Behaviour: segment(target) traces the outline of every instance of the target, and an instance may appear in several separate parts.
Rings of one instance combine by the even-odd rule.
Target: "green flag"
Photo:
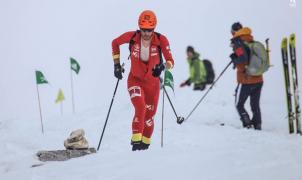
[[[164,82],[164,86],[168,86],[171,87],[174,92],[174,83],[173,76],[171,72],[172,71],[167,70],[165,71]]]
[[[78,74],[80,70],[80,66],[78,62],[73,58],[71,57],[70,59],[71,69],[77,73]]]
[[[47,85],[48,82],[41,71],[36,71],[36,83],[38,84],[42,84],[46,83]]]

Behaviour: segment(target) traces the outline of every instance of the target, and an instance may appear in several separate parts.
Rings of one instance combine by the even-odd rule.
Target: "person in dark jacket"
[[[244,127],[249,128],[253,127],[257,130],[261,130],[262,118],[261,120],[260,99],[261,91],[263,84],[263,75],[256,76],[248,75],[246,69],[249,63],[249,57],[251,52],[246,44],[254,41],[251,29],[247,27],[243,27],[238,21],[232,25],[231,32],[233,36],[231,40],[231,45],[233,49],[233,53],[230,56],[237,70],[237,77],[238,87],[240,87],[239,94],[239,99],[236,105],[240,118]],[[250,98],[250,103],[253,116],[251,119],[244,106],[248,98]]]

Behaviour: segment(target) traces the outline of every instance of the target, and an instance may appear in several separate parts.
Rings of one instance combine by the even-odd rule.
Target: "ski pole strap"
[[[237,99],[238,91],[240,84],[239,82],[236,87],[234,97],[235,95],[235,107],[237,104]]]

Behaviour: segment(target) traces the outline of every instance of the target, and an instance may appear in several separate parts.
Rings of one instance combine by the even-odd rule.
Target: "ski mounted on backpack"
[[[285,84],[286,94],[287,103],[289,127],[289,133],[296,133],[294,132],[301,134],[301,112],[299,102],[298,78],[297,68],[296,57],[296,39],[295,34],[291,34],[290,36],[289,43],[287,37],[283,38],[281,46],[282,58],[283,65],[284,71]],[[294,99],[294,107],[293,109],[292,99],[292,95]],[[288,50],[288,46],[289,48],[290,55],[290,59],[289,61]],[[291,76],[290,73],[290,69],[291,71]]]

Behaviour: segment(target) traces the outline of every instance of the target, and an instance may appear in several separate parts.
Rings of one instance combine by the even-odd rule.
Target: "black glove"
[[[122,79],[123,78],[122,74],[124,71],[124,70],[120,64],[121,63],[118,63],[114,65],[114,74],[117,79]]]
[[[165,69],[165,65],[163,64],[158,64],[151,70],[154,72],[151,74],[155,77],[159,77],[160,76],[162,71]]]
[[[190,86],[191,85],[191,81],[190,78],[184,82],[180,84],[180,87]]]
[[[238,57],[235,53],[231,53],[233,54],[230,54],[230,57],[233,62],[234,62],[234,60]]]
[[[230,57],[233,64],[233,69],[237,68],[236,67],[236,61],[235,61],[238,57],[235,53],[231,53],[233,54],[230,54]]]
[[[186,83],[189,87],[191,84],[191,79],[189,78],[186,82]]]

